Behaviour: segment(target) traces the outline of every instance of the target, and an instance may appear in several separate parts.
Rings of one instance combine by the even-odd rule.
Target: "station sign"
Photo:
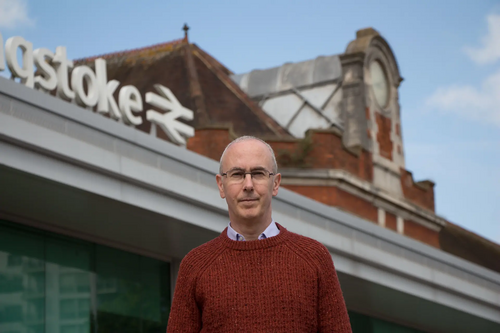
[[[122,86],[118,93],[118,103],[113,96],[120,85],[120,81],[114,80],[107,81],[107,73],[106,60],[99,58],[94,60],[95,71],[88,66],[82,65],[74,67],[73,61],[67,59],[66,47],[58,46],[53,54],[51,50],[44,48],[33,49],[33,44],[22,37],[17,36],[7,39],[4,48],[2,35],[0,33],[0,71],[4,71],[7,65],[13,79],[19,78],[20,82],[27,87],[47,92],[56,90],[56,96],[62,99],[79,105],[86,108],[95,108],[97,113],[104,114],[115,120],[121,120],[125,123],[134,126],[140,125],[144,120],[138,114],[144,111],[144,105],[142,97],[138,89],[132,85]],[[194,136],[194,128],[178,120],[183,119],[188,121],[193,119],[194,115],[193,111],[182,106],[169,88],[159,84],[154,85],[156,92],[146,92],[144,102],[166,112],[162,113],[152,109],[146,110],[146,120],[160,127],[168,136],[170,140],[179,145],[186,145],[186,138]],[[17,57],[19,50],[22,57]]]

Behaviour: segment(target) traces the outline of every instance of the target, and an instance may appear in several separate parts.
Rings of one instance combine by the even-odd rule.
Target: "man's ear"
[[[278,193],[279,188],[281,181],[281,175],[282,174],[278,173],[274,176],[272,192],[273,197],[274,195],[275,197]]]
[[[224,185],[222,180],[222,176],[219,174],[217,174],[216,177],[216,181],[219,189],[220,195],[220,196],[223,200],[225,198]]]

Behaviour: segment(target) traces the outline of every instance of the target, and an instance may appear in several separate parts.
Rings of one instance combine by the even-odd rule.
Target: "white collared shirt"
[[[258,240],[262,240],[268,238],[273,237],[279,234],[280,232],[274,220],[272,220],[272,221],[268,227],[264,230],[264,232],[259,235]],[[245,241],[245,239],[242,235],[238,233],[231,227],[231,223],[229,222],[227,231],[227,235],[231,240],[240,241]]]

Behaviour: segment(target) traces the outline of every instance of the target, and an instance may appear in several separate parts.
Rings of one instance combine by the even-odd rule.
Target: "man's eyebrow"
[[[244,171],[244,169],[239,167],[234,167],[226,171],[227,174],[227,172],[236,171]]]
[[[250,169],[250,171],[255,171],[268,170],[265,167],[261,166],[257,166]],[[238,171],[245,171],[245,169],[240,167],[234,167],[230,169],[225,172]]]

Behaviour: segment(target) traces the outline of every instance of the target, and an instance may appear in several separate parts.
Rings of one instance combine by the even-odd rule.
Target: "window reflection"
[[[98,259],[96,263],[97,283],[97,300],[98,304],[97,323],[99,329],[108,332],[114,332],[121,328],[120,332],[163,332],[166,326],[170,301],[168,290],[163,281],[167,281],[169,274],[168,265],[159,261],[105,247],[97,247],[96,252]]]
[[[25,333],[82,333],[135,332],[146,333],[165,332],[170,306],[170,279],[169,264],[161,261],[94,244],[47,233],[41,234],[0,221],[0,333],[8,332]]]

